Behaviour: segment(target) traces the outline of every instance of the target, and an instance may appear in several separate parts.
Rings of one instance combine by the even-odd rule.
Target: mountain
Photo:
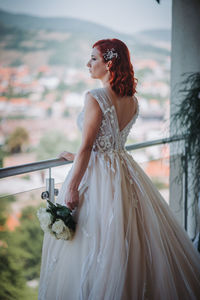
[[[107,27],[88,21],[71,18],[46,18],[22,14],[16,14],[7,12],[0,10],[0,60],[9,65],[14,65],[27,64],[33,67],[38,66],[42,64],[61,65],[69,67],[73,67],[82,68],[90,54],[92,44],[99,39],[108,38],[118,38],[124,41],[128,46],[134,57],[145,57],[157,59],[162,61],[165,57],[170,55],[170,50],[155,44],[156,36],[161,39],[162,35],[159,31],[155,32],[151,30],[148,35],[148,31],[136,34],[134,36],[117,32]],[[144,33],[146,37],[144,39]]]
[[[137,37],[144,38],[145,40],[145,38],[152,41],[166,42],[170,42],[171,40],[171,31],[168,29],[156,29],[152,30],[144,30],[137,33],[136,34]]]
[[[64,32],[69,31],[74,34],[78,33],[78,34],[87,32],[89,34],[93,36],[103,36],[101,35],[112,37],[120,36],[129,37],[125,34],[121,34],[105,26],[97,24],[93,22],[67,17],[64,18],[60,17],[41,17],[22,14],[18,14],[6,12],[7,11],[0,10],[0,18],[1,22],[6,26],[16,27],[23,30],[44,30],[59,31]]]

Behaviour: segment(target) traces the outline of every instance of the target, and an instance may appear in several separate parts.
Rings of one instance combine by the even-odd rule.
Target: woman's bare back
[[[114,93],[115,92],[110,89],[112,88],[106,88],[107,93],[115,108],[116,113],[118,121],[120,131],[121,131],[127,126],[134,116],[137,110],[137,101],[135,96],[128,96],[120,97]]]

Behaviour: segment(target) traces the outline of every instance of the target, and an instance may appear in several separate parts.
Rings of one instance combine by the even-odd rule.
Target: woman
[[[115,39],[107,39],[96,42],[93,46],[91,58],[87,64],[92,78],[101,80],[103,87],[89,91],[86,95],[84,108],[78,118],[78,124],[82,132],[82,142],[71,169],[63,184],[57,200],[61,204],[65,204],[72,210],[76,208],[74,215],[77,222],[76,233],[72,241],[57,240],[47,233],[44,237],[39,293],[39,300],[67,300],[136,300],[149,299],[153,300],[200,299],[200,257],[186,233],[178,223],[167,204],[149,178],[125,149],[125,143],[130,130],[135,122],[139,112],[138,102],[135,96],[136,90],[136,81],[128,49],[122,41]],[[64,152],[60,156],[70,160],[75,159],[72,153]]]

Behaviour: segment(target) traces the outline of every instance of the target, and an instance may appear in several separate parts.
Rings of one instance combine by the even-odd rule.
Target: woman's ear
[[[109,70],[112,64],[112,63],[111,59],[110,62],[109,60],[106,66],[106,70]]]

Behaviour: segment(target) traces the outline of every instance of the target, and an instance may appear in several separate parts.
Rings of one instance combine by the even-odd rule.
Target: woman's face
[[[92,50],[91,57],[92,58],[88,61],[87,66],[89,69],[90,74],[91,72],[91,77],[97,79],[103,79],[108,72],[108,68],[107,64],[103,61],[103,58],[102,58],[99,50],[95,47]]]

